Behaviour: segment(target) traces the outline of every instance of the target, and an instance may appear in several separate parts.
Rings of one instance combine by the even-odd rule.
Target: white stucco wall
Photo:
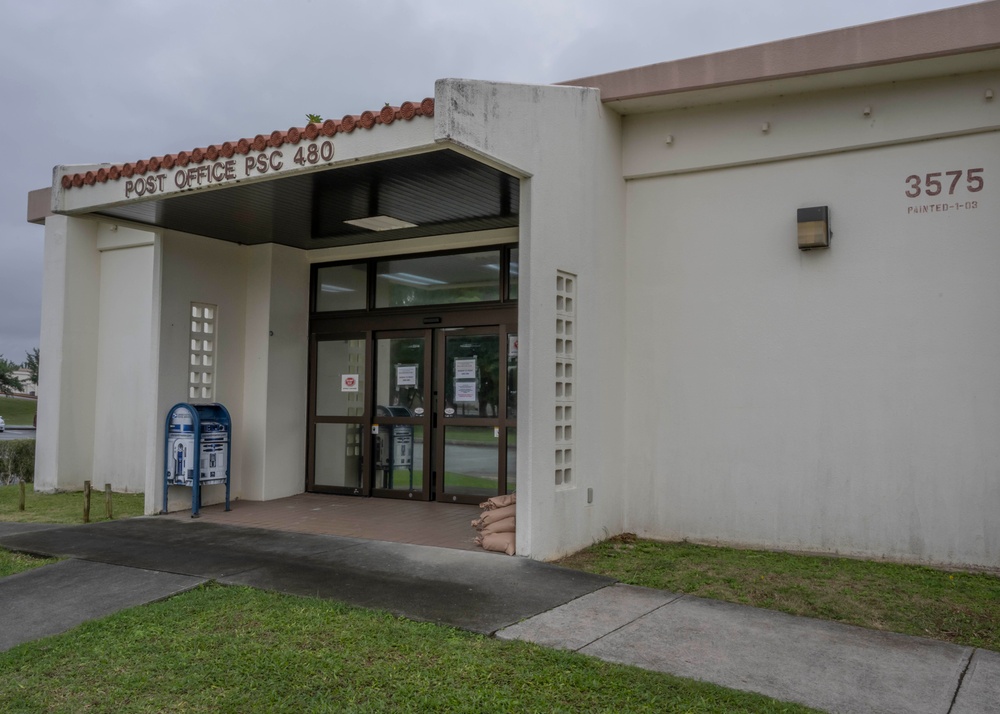
[[[100,255],[97,249],[97,223],[93,220],[51,216],[45,221],[45,235],[40,352],[47,356],[40,362],[40,381],[48,386],[39,394],[36,442],[35,487],[39,491],[82,488],[84,481],[92,479],[94,455],[94,404],[96,397],[96,381]]]
[[[195,301],[219,306],[215,400],[226,405],[233,419],[232,498],[271,499],[304,491],[308,331],[309,264],[304,251],[273,245],[251,248],[183,233],[148,231],[124,224],[58,216],[47,218],[42,347],[49,355],[41,369],[52,389],[39,397],[36,476],[38,490],[79,489],[88,478],[98,487],[109,482],[115,491],[145,491],[148,514],[162,510],[163,432],[165,415],[172,405],[187,400],[190,306]],[[191,489],[172,488],[169,498],[170,511],[190,508]],[[204,505],[225,499],[221,485],[205,487]]]
[[[268,500],[303,492],[305,483],[308,371],[308,316],[310,271],[306,251],[273,244],[247,247],[247,295],[244,405],[245,415],[241,446],[245,454],[243,474],[243,496],[252,500]]]
[[[149,416],[155,405],[156,390],[153,375],[153,350],[156,324],[154,294],[155,234],[114,224],[98,223],[98,248],[100,255],[99,317],[97,332],[96,391],[92,417],[95,423],[93,480],[96,488],[109,483],[115,491],[143,492],[146,487],[147,451],[152,423]]]
[[[154,513],[162,508],[162,422],[171,405],[187,400],[188,331],[190,303],[199,302],[218,305],[216,391],[214,400],[226,406],[233,420],[231,476],[231,498],[267,500],[303,492],[305,480],[305,442],[308,375],[308,311],[309,267],[305,251],[272,244],[250,247],[167,230],[162,241],[161,278],[162,285],[159,366],[159,400],[157,411],[161,436],[155,447],[157,466],[148,480],[147,510]],[[171,511],[190,508],[191,489],[172,488],[168,505]],[[224,501],[223,486],[208,486],[202,497],[205,505]]]
[[[36,453],[36,488],[42,491],[80,489],[88,479],[98,488],[109,482],[115,491],[143,491],[146,485],[149,441],[154,427],[150,415],[156,398],[152,356],[155,343],[156,284],[155,271],[156,234],[90,218],[47,217],[41,348],[49,355],[40,368],[47,383],[53,385],[48,395],[40,395]]]
[[[629,476],[626,527],[645,536],[1000,567],[1000,343],[1000,249],[995,228],[1000,217],[1000,108],[983,99],[983,89],[1000,77],[977,75],[754,103],[631,117],[625,122],[628,183],[628,323],[626,463]],[[831,249],[801,253],[796,246],[796,208],[828,204],[834,236]],[[908,176],[962,170],[954,195],[947,176],[943,196],[907,198]],[[982,168],[983,191],[969,193],[968,170]],[[948,203],[951,210],[922,213],[920,206]]]
[[[624,184],[621,171],[619,116],[601,106],[596,90],[565,87],[544,87],[442,79],[436,86],[436,138],[522,175],[520,221],[518,474],[517,553],[541,559],[555,558],[620,530],[623,523],[622,466],[624,459],[622,364],[625,345],[623,284],[625,260],[621,237],[624,224]],[[578,275],[575,441],[573,483],[557,487],[555,483],[555,406],[556,274],[560,269]],[[593,503],[587,504],[588,489],[593,489]]]
[[[155,470],[147,473],[146,510],[150,513],[162,510],[163,426],[167,412],[176,403],[189,401],[187,388],[189,351],[190,310],[192,301],[218,305],[216,350],[215,401],[226,406],[233,420],[233,445],[231,465],[231,496],[235,498],[243,495],[244,422],[243,418],[247,283],[247,257],[245,248],[236,244],[173,231],[164,231],[161,241],[159,274],[160,284],[160,308],[157,417],[159,421],[160,437],[156,443]],[[191,508],[191,489],[176,487],[170,490],[168,507],[171,511]],[[206,486],[202,493],[202,503],[206,505],[222,502],[225,494],[223,485]]]

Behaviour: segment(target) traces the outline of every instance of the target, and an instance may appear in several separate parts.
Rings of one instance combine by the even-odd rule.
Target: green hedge
[[[32,483],[34,479],[35,447],[35,440],[30,439],[0,441],[0,485],[12,483],[22,479],[27,483]]]

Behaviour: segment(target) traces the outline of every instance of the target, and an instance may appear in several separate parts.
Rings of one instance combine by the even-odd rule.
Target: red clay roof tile
[[[228,159],[237,153],[246,155],[251,149],[261,151],[269,147],[278,147],[285,143],[297,144],[303,139],[312,140],[321,135],[331,137],[337,133],[352,133],[356,128],[371,129],[377,125],[389,125],[398,120],[408,121],[418,116],[434,116],[434,102],[433,98],[426,98],[418,104],[408,101],[397,107],[386,105],[376,112],[368,110],[358,115],[346,115],[340,120],[329,119],[321,123],[311,123],[303,127],[291,127],[287,131],[275,130],[267,136],[259,134],[253,138],[245,138],[163,156],[100,168],[96,172],[92,171],[62,176],[61,187],[65,189],[105,182],[152,171],[200,163],[206,160],[215,161],[221,156]]]

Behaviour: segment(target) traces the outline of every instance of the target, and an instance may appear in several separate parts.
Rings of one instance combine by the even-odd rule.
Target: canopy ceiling
[[[156,199],[143,200],[100,210],[101,215],[243,244],[277,243],[304,249],[312,249],[516,226],[518,222],[519,179],[451,150],[443,150],[303,174]],[[344,222],[375,216],[389,216],[416,226],[374,231]]]

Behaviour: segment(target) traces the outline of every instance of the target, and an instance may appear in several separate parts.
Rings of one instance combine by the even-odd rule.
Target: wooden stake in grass
[[[25,483],[22,478],[19,483],[19,511],[25,511],[25,507],[26,491]]]
[[[113,520],[112,494],[111,485],[109,484],[105,484],[104,491],[105,497],[105,501],[106,515],[109,520]]]
[[[90,521],[91,486],[91,481],[85,479],[84,486],[84,500],[83,523],[89,523]]]

